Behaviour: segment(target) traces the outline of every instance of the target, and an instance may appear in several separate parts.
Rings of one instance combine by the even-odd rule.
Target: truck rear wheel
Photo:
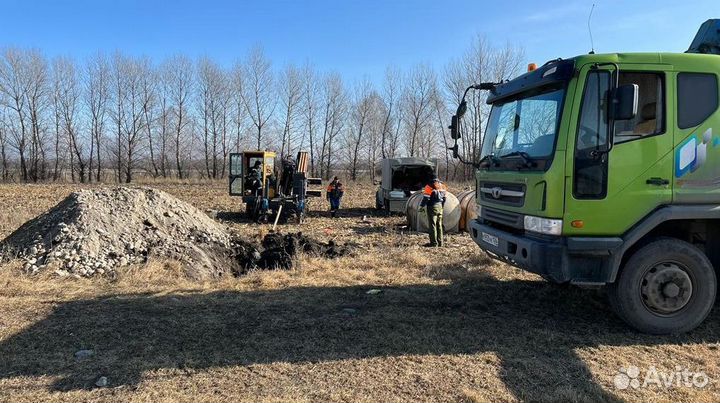
[[[692,244],[678,239],[670,238],[660,238],[650,242],[635,252],[621,269],[617,279],[609,288],[610,301],[616,313],[628,324],[640,331],[652,334],[675,334],[690,331],[699,325],[709,314],[714,304],[717,286],[714,268],[705,254]]]

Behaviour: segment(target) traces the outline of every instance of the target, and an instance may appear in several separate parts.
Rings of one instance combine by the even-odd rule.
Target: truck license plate
[[[498,246],[499,242],[497,237],[484,232],[482,232],[482,240],[496,247]]]

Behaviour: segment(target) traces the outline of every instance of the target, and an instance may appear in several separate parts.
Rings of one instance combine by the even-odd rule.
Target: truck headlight
[[[482,218],[482,206],[480,204],[476,204],[476,210],[477,218]]]
[[[532,216],[526,215],[524,218],[524,229],[528,231],[540,233],[544,234],[557,235],[561,235],[562,231],[562,220],[558,219],[552,219]]]

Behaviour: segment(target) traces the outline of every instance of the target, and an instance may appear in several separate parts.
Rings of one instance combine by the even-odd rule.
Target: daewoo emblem
[[[501,197],[502,189],[501,187],[494,187],[489,190],[491,190],[491,194],[493,198],[498,199]]]

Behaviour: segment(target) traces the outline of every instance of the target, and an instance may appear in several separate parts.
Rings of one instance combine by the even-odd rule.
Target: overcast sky
[[[573,56],[591,50],[586,21],[593,1],[480,1],[458,0],[447,2],[434,0],[412,1],[407,0],[261,1],[194,1],[108,0],[65,1],[0,0],[0,46],[37,47],[50,56],[62,54],[82,58],[98,50],[109,52],[117,50],[136,55],[147,55],[157,61],[170,54],[183,53],[192,57],[206,55],[228,67],[255,44],[261,44],[275,65],[312,63],[320,70],[338,72],[351,81],[367,75],[374,81],[380,81],[387,64],[406,68],[423,61],[439,68],[466,48],[474,35],[483,34],[494,44],[502,45],[507,42],[523,46],[529,62],[543,63],[552,58]],[[648,1],[596,0],[592,21],[596,52],[633,51],[685,51],[701,22],[713,17],[720,18],[720,0],[680,1]]]

